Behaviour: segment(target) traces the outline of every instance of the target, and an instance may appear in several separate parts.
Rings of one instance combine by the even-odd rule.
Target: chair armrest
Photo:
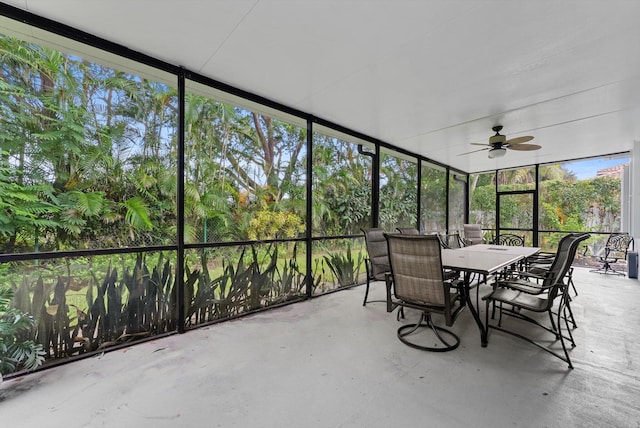
[[[395,309],[395,305],[392,300],[392,294],[393,278],[391,274],[392,273],[386,273],[385,276],[386,292],[387,312],[391,312]]]
[[[538,273],[527,271],[516,271],[512,273],[512,276],[523,278],[527,278],[540,279],[544,280],[550,276],[551,272],[547,271],[543,273]],[[543,267],[539,269],[543,270]]]
[[[525,279],[519,280],[501,280],[495,282],[494,289],[501,288],[508,288],[516,290],[523,292],[527,294],[541,294],[548,290],[553,288],[555,284],[546,285],[533,282],[529,281]]]
[[[544,252],[540,252],[531,256],[530,256],[525,259],[525,265],[528,266],[533,264],[540,265],[551,265],[556,256],[556,253]]]

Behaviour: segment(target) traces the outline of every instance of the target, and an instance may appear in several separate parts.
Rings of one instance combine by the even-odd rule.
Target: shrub
[[[0,375],[7,374],[22,369],[33,370],[40,366],[44,360],[44,353],[41,345],[37,345],[31,340],[27,339],[35,324],[34,319],[31,315],[9,306],[10,302],[13,297],[13,291],[7,287],[0,287]]]
[[[298,237],[298,235],[304,231],[304,226],[299,216],[292,212],[274,212],[266,210],[262,210],[256,214],[256,217],[251,220],[250,225],[249,238],[253,240],[281,239]]]

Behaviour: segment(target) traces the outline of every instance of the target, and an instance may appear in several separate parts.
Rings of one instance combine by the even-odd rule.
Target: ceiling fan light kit
[[[490,159],[503,157],[506,153],[506,148],[502,147],[494,147],[496,148],[491,148],[488,153],[488,156]]]

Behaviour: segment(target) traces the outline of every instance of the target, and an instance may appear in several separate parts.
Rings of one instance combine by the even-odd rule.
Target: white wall
[[[623,231],[628,231],[634,238],[634,251],[640,251],[640,241],[640,141],[634,141],[634,145],[631,154],[629,167],[625,169],[624,176],[628,176],[628,180],[623,180],[622,194],[627,196],[628,208],[624,209],[623,203],[623,217],[625,214],[627,218],[622,220]]]
[[[627,214],[627,220],[623,219],[623,228],[626,224],[629,227],[628,231],[634,238],[636,242],[640,243],[639,239],[640,235],[640,141],[635,141],[633,150],[631,152],[631,160],[629,166],[629,172],[628,191],[624,193],[628,194],[629,209],[623,214]]]

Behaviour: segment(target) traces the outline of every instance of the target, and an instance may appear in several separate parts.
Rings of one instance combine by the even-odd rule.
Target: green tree
[[[170,150],[161,149],[158,142],[166,139],[167,113],[176,110],[168,101],[174,94],[144,80],[47,49],[6,37],[0,37],[0,54],[4,61],[1,70],[0,117],[4,124],[3,145],[13,176],[29,182],[14,181],[19,185],[28,184],[44,189],[37,195],[41,203],[50,204],[51,209],[40,215],[50,222],[33,233],[46,249],[128,245],[161,239],[166,226],[153,231],[156,220],[175,216],[175,208],[166,203],[167,195],[175,192],[175,161],[168,165],[168,160],[176,157]],[[7,237],[4,246],[9,249],[16,237]],[[154,172],[153,180],[146,174],[149,170]],[[150,167],[149,158],[153,158],[155,165]]]
[[[360,233],[360,228],[370,227],[371,215],[371,161],[369,157],[365,157],[358,153],[356,144],[317,134],[314,136],[313,159],[313,223],[314,233],[325,236]]]

